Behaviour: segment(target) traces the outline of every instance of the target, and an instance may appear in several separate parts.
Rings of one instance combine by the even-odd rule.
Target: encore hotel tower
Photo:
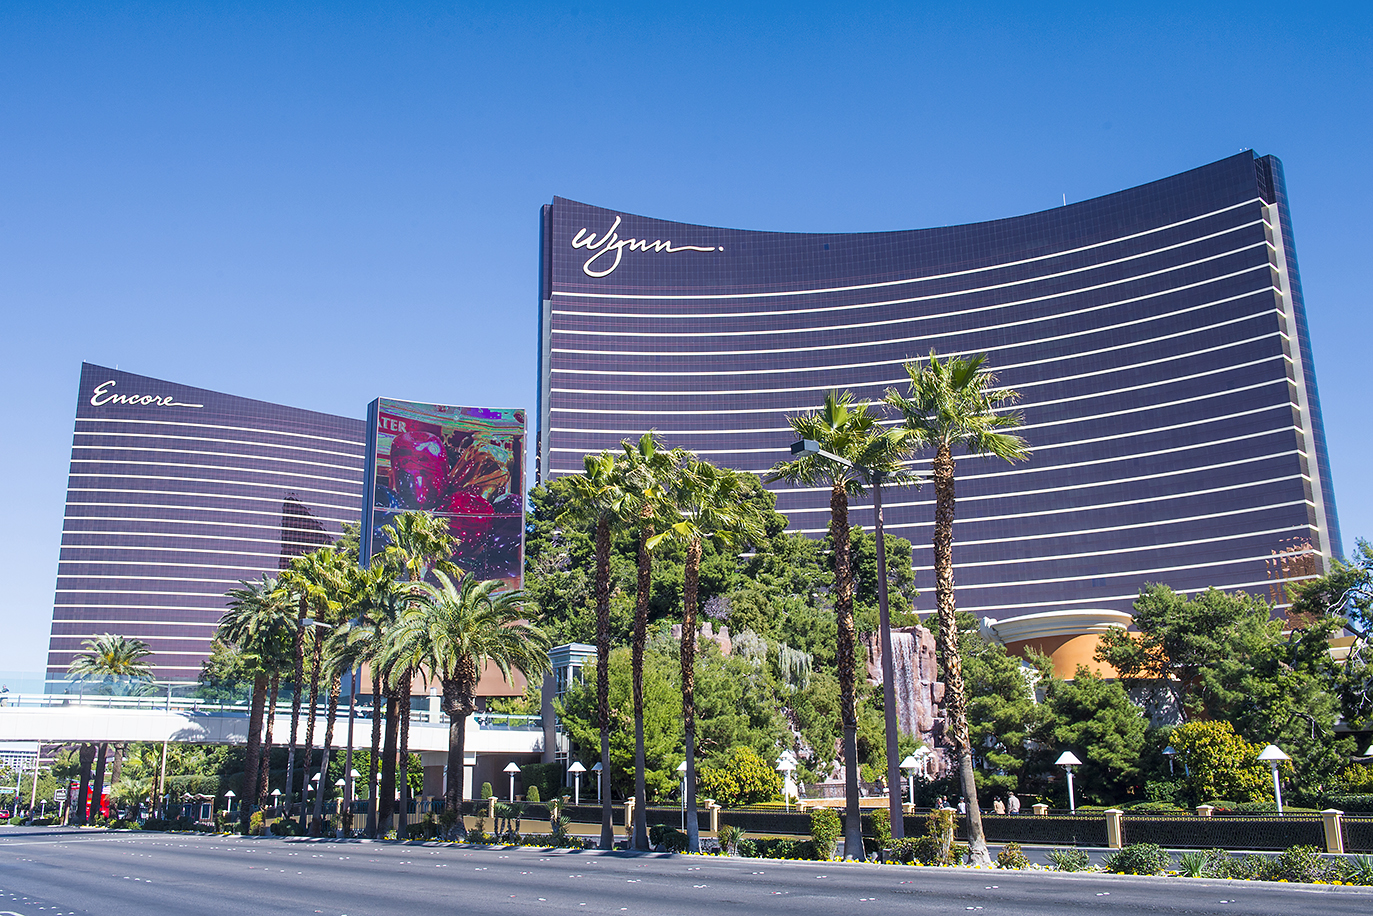
[[[813,410],[831,389],[874,400],[906,380],[903,363],[929,354],[986,353],[1002,384],[1018,390],[1034,457],[1014,467],[996,459],[960,458],[955,558],[959,607],[990,619],[1007,645],[1035,644],[1053,654],[1061,671],[1086,658],[1102,627],[1123,624],[1142,584],[1158,581],[1192,594],[1212,586],[1253,591],[1283,604],[1283,583],[1318,573],[1342,549],[1282,168],[1277,158],[1247,152],[1140,187],[1026,216],[945,228],[855,234],[804,234],[721,229],[634,216],[558,198],[543,209],[538,425],[539,473],[549,478],[582,470],[582,457],[654,428],[668,444],[690,449],[714,462],[760,473],[790,453],[789,415]],[[916,586],[932,595],[933,491],[929,488],[886,493],[887,530],[914,542]],[[828,523],[828,492],[771,484],[794,530],[820,535]],[[859,503],[855,523],[872,518]]]

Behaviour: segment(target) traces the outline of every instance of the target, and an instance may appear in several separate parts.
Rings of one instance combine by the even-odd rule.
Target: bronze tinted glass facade
[[[158,680],[195,681],[225,606],[224,592],[241,580],[276,574],[292,557],[335,539],[343,522],[360,520],[365,435],[364,422],[198,389],[83,363],[47,670],[49,682],[60,681],[85,639],[105,632],[142,639],[153,649],[152,661]]]
[[[647,219],[557,198],[543,210],[538,415],[539,475],[549,477],[580,471],[583,456],[655,427],[665,440],[727,465],[760,473],[789,453],[788,415],[813,409],[831,388],[874,399],[906,378],[901,365],[934,349],[942,354],[985,352],[1004,384],[1020,391],[1033,460],[1013,467],[991,459],[961,458],[955,555],[960,607],[996,619],[1061,610],[1128,610],[1142,583],[1163,582],[1190,593],[1212,586],[1253,590],[1282,600],[1282,582],[1315,573],[1341,546],[1285,188],[1279,160],[1245,153],[1147,185],[1044,212],[984,223],[914,231],[829,235],[742,231]],[[887,493],[887,529],[914,542],[917,586],[932,594],[933,493],[929,490]],[[827,493],[773,485],[794,529],[819,535],[827,524]]]

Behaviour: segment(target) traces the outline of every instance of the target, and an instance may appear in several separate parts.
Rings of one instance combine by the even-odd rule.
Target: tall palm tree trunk
[[[80,776],[74,816],[70,819],[72,823],[83,825],[87,823],[88,802],[90,797],[91,777],[91,771],[95,754],[95,744],[82,743],[79,748],[79,754]]]
[[[408,742],[411,716],[411,705],[410,686],[411,672],[405,671],[401,681],[403,692],[398,704],[400,711],[398,765],[399,810],[397,824],[397,839],[408,839],[408,820],[410,793],[409,788],[409,746]]]
[[[300,825],[302,830],[308,829],[308,812],[306,807],[309,797],[311,767],[314,745],[314,735],[322,662],[322,641],[316,640],[311,662],[306,729],[306,738],[303,750]]]
[[[269,797],[270,785],[271,756],[273,747],[273,728],[279,692],[280,677],[279,672],[274,672],[271,679],[267,704],[264,714],[266,722],[264,745],[259,771],[258,797],[264,800]]]
[[[378,768],[381,738],[382,718],[381,689],[380,680],[375,673],[368,671],[372,681],[371,732],[368,783],[368,811],[366,827],[366,834],[374,839],[377,835],[378,813]]]
[[[943,660],[946,689],[946,714],[950,739],[958,756],[959,773],[967,809],[969,845],[971,864],[989,866],[991,862],[981,821],[968,723],[963,675],[959,652],[952,554],[955,507],[955,462],[949,445],[940,443],[932,465],[936,494],[936,513],[933,542],[936,588],[939,652]]]
[[[302,698],[304,686],[304,638],[308,607],[306,598],[302,595],[299,604],[296,630],[294,636],[294,649],[293,690],[290,735],[289,735],[285,789],[286,793],[285,803],[288,818],[293,808],[295,761]]]
[[[685,745],[685,793],[684,802],[688,852],[700,853],[699,824],[696,797],[695,751],[696,730],[694,699],[694,668],[697,645],[696,623],[699,574],[702,551],[701,541],[697,538],[688,545],[686,558],[684,585],[684,612],[680,655]]]
[[[108,743],[99,743],[97,750],[94,781],[92,788],[92,802],[91,806],[93,818],[100,816],[101,803],[104,793],[106,762]],[[15,801],[16,807],[18,802],[16,797]]]
[[[465,777],[465,725],[475,706],[472,694],[474,687],[464,689],[463,683],[464,679],[455,678],[442,681],[443,697],[443,711],[450,717],[447,777],[445,788],[445,806],[452,806],[457,813],[453,830],[456,837],[466,837],[466,831],[462,808],[464,800],[463,786]]]
[[[315,797],[312,830],[318,825],[322,831],[323,796],[328,786],[327,780],[329,759],[337,716],[339,699],[341,690],[341,674],[331,674],[328,708],[324,740],[321,750],[321,760],[318,773],[319,779]]]
[[[647,631],[648,604],[651,585],[651,556],[647,543],[654,533],[652,525],[646,523],[641,531],[638,557],[637,598],[632,641],[632,682],[635,725],[635,800],[632,848],[643,851],[649,848],[646,818],[646,773],[643,695],[643,668]]]
[[[853,612],[853,586],[850,556],[850,534],[847,493],[842,482],[832,485],[830,530],[835,566],[835,606],[837,618],[837,659],[842,727],[842,738],[846,788],[845,825],[845,858],[864,860],[859,799],[859,767],[857,757],[856,673],[855,668],[856,630]]]
[[[395,769],[398,733],[398,725],[397,702],[394,691],[388,688],[386,692],[386,720],[381,758],[382,766],[379,794],[378,817],[378,832],[383,835],[389,828],[391,819],[395,806]]]
[[[243,797],[240,804],[240,821],[241,831],[245,836],[249,833],[251,816],[258,801],[256,776],[260,760],[262,721],[268,683],[266,674],[260,671],[254,679],[247,738],[243,788]]]
[[[610,639],[609,572],[611,544],[609,519],[603,515],[598,521],[596,536],[596,566],[595,577],[597,669],[597,703],[600,738],[600,752],[601,774],[598,782],[602,787],[601,799],[602,813],[600,848],[606,851],[614,847],[612,798],[611,793],[609,674]]]

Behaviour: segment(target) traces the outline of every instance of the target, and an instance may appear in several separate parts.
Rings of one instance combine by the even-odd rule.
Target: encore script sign
[[[109,380],[95,387],[89,403],[93,406],[102,406],[108,404],[137,405],[145,405],[167,407],[204,408],[202,404],[195,404],[176,401],[172,396],[162,396],[146,394],[130,394],[114,393],[109,390],[116,386],[116,380]]]
[[[610,230],[598,238],[586,228],[579,230],[571,243],[572,248],[594,252],[583,265],[584,274],[594,278],[600,278],[609,275],[620,265],[624,249],[635,251],[650,251],[666,253],[676,253],[688,251],[703,252],[723,251],[723,247],[706,247],[686,245],[674,246],[670,240],[654,240],[627,238],[621,239],[617,232],[622,220],[618,215]],[[601,259],[613,254],[613,259],[606,267]]]

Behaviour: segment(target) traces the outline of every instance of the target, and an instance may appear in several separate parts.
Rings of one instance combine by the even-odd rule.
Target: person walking
[[[1002,799],[998,796],[994,800],[993,808],[994,814],[1001,815],[1006,814],[1006,807]]]
[[[960,798],[957,805],[957,811],[960,816],[967,815],[967,808],[966,799]]]
[[[1021,805],[1020,801],[1013,791],[1008,795],[1007,804],[1007,809],[1008,813],[1014,815],[1020,813]]]

